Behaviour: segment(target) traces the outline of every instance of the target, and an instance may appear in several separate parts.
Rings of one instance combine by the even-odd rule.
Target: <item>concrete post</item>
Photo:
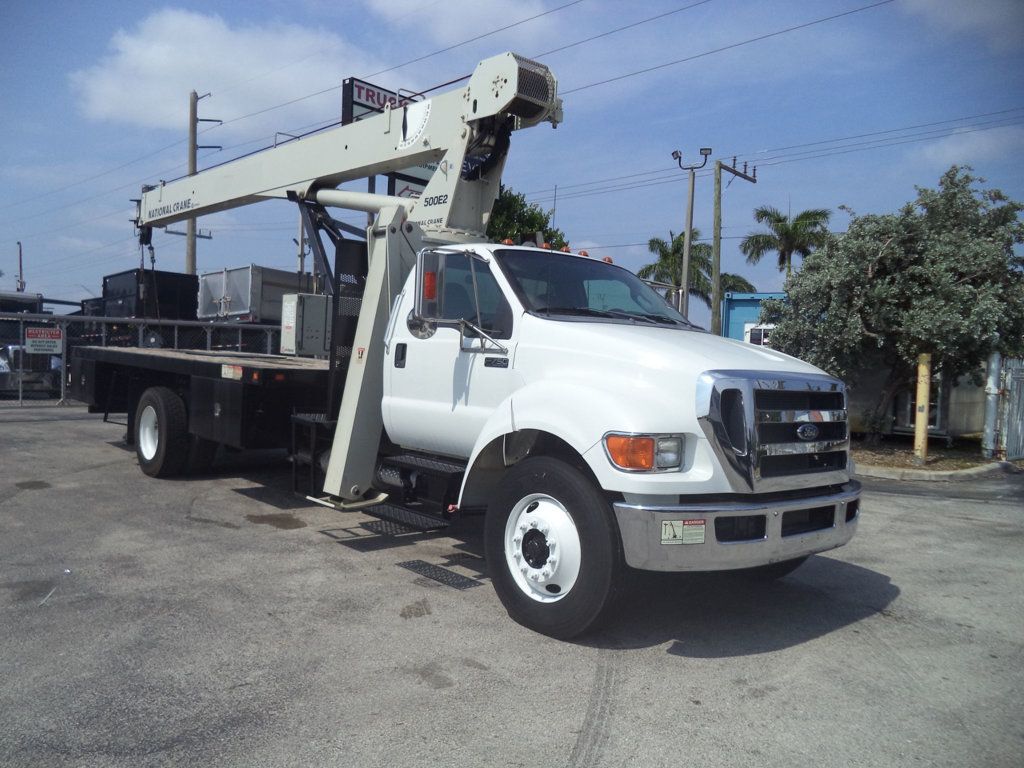
[[[985,393],[985,414],[982,447],[983,456],[988,459],[992,459],[996,451],[996,438],[1000,392],[1001,356],[999,351],[993,351],[988,358],[987,365]]]
[[[681,270],[680,291],[678,306],[680,313],[688,319],[690,261],[693,219],[694,198],[695,190],[695,170],[691,167],[688,171],[688,185],[689,191],[687,209],[683,257]]]
[[[918,367],[916,397],[914,459],[915,464],[922,465],[926,462],[928,451],[928,416],[930,396],[931,354],[920,354],[918,358]]]

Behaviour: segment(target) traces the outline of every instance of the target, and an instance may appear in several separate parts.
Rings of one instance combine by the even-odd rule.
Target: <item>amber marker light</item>
[[[608,454],[613,463],[620,468],[628,470],[650,470],[654,468],[655,452],[655,441],[653,437],[647,436],[633,436],[612,434],[605,437],[605,442]]]

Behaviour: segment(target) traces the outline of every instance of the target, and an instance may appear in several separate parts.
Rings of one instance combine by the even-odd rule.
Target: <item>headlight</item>
[[[636,472],[653,472],[677,470],[681,467],[684,441],[682,436],[674,435],[640,435],[609,433],[603,438],[606,452],[611,462],[620,469]]]

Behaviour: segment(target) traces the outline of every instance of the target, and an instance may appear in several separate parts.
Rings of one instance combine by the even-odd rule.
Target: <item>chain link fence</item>
[[[16,313],[0,313],[0,398],[17,399],[20,404],[29,399],[66,399],[69,369],[72,350],[78,346],[133,347],[280,354],[280,327],[264,325],[82,316]]]

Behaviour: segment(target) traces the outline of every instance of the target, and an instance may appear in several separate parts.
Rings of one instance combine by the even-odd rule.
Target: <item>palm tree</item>
[[[641,267],[637,273],[640,278],[672,285],[677,293],[681,283],[682,265],[685,238],[683,234],[677,235],[670,231],[669,241],[659,238],[651,238],[648,244],[650,252],[658,257],[656,262]],[[700,231],[694,227],[691,234],[691,245],[688,286],[688,293],[693,298],[699,299],[710,308],[711,298],[712,246],[707,243],[697,242],[700,238]],[[727,273],[722,273],[721,278],[722,291],[753,292],[757,289],[740,276]]]
[[[772,206],[762,206],[755,209],[754,217],[757,222],[767,226],[770,232],[752,233],[743,239],[739,248],[747,257],[748,263],[756,264],[766,253],[777,252],[779,271],[786,270],[787,279],[791,276],[792,260],[795,253],[805,258],[813,249],[823,245],[830,234],[827,227],[831,212],[827,209],[812,209],[806,210],[791,218]]]

